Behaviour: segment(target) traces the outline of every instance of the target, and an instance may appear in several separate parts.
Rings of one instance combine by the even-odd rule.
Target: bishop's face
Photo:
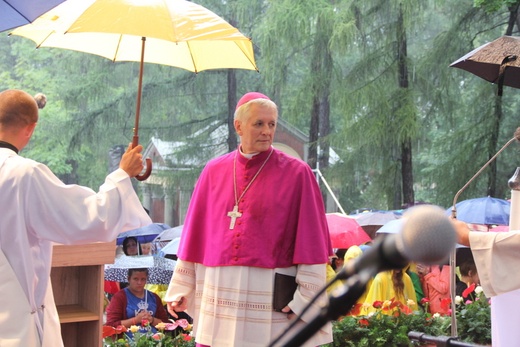
[[[248,118],[242,121],[238,120],[235,121],[235,127],[240,139],[242,152],[246,154],[266,151],[270,149],[272,144],[276,128],[277,120],[277,110],[264,105],[254,104],[250,107]]]

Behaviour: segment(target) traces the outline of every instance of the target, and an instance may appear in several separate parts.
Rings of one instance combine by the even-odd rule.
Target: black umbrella
[[[470,72],[488,81],[498,85],[498,95],[502,95],[502,87],[504,85],[516,88],[520,88],[520,37],[508,36],[503,36],[493,41],[485,44],[468,53],[451,64],[450,67],[456,67]]]

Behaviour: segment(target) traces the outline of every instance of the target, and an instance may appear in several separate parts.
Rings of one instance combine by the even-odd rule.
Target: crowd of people
[[[451,301],[450,286],[450,268],[449,264],[437,265],[429,265],[411,262],[405,268],[385,271],[379,273],[367,283],[366,290],[356,302],[362,309],[353,309],[349,314],[360,315],[365,315],[376,310],[372,305],[376,302],[382,302],[392,300],[397,301],[407,306],[412,310],[422,309],[434,314],[449,315],[450,307],[447,303]],[[469,249],[462,248],[460,253],[464,256],[457,263],[458,273],[456,287],[456,295],[461,296],[471,284],[480,285],[480,281],[475,263]],[[355,245],[345,249],[337,249],[331,261],[327,280],[331,281],[341,269],[349,263],[362,255],[362,249],[368,249],[371,245]],[[338,287],[342,285],[341,281],[337,281],[328,288],[329,293]]]

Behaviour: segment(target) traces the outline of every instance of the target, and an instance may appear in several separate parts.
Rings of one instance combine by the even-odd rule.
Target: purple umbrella
[[[33,22],[37,17],[53,8],[65,0],[0,0],[0,32]]]
[[[116,245],[122,245],[125,238],[130,237],[135,237],[139,243],[146,243],[151,242],[160,234],[165,230],[170,229],[169,225],[162,223],[155,223],[139,228],[127,231],[119,234],[116,240]]]

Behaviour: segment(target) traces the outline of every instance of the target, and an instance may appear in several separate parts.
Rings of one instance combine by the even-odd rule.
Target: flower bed
[[[357,304],[347,316],[333,322],[333,343],[328,347],[375,347],[379,346],[392,347],[411,346],[412,344],[408,337],[410,331],[421,332],[431,336],[449,336],[451,328],[451,315],[428,314],[428,298],[420,302],[424,305],[424,309],[412,312],[407,305],[391,300],[383,302],[374,302],[372,306],[375,311],[365,315],[359,315],[360,310],[367,309]],[[463,297],[456,297],[456,314],[459,337],[461,341],[484,345],[491,345],[491,324],[489,300],[484,297],[481,287],[471,286],[463,293]],[[451,305],[450,300],[444,300],[443,305]]]
[[[449,336],[451,327],[451,317],[428,313],[428,299],[423,299],[421,303],[425,308],[413,312],[408,306],[416,306],[409,302],[405,304],[392,300],[383,302],[377,301],[372,304],[373,312],[363,315],[359,315],[360,311],[369,309],[360,305],[355,305],[348,315],[338,320],[333,323],[333,343],[327,347],[406,347],[413,346],[407,335],[411,331],[421,332],[431,336]],[[141,322],[145,329],[141,332],[137,326],[133,326],[128,329],[124,327],[113,328],[105,326],[103,332],[104,346],[109,347],[195,347],[195,341],[189,334],[191,327],[186,320],[181,319],[170,323],[162,323],[156,326],[158,333],[152,333],[147,322]],[[463,297],[455,297],[456,313],[459,337],[461,341],[484,345],[491,345],[491,324],[489,300],[484,297],[481,287],[471,286],[463,293]],[[172,332],[180,326],[185,331],[177,334]],[[128,331],[133,332],[133,339],[123,333]],[[443,305],[451,305],[450,300],[444,300]]]
[[[191,330],[191,325],[184,319],[180,319],[171,323],[160,323],[155,326],[157,332],[153,333],[149,324],[145,319],[141,323],[141,327],[134,325],[129,328],[122,326],[116,328],[109,326],[103,326],[103,341],[105,347],[195,347],[195,340],[188,334]],[[178,327],[182,327],[185,332],[179,333],[174,333]],[[127,334],[129,332],[132,334]]]

